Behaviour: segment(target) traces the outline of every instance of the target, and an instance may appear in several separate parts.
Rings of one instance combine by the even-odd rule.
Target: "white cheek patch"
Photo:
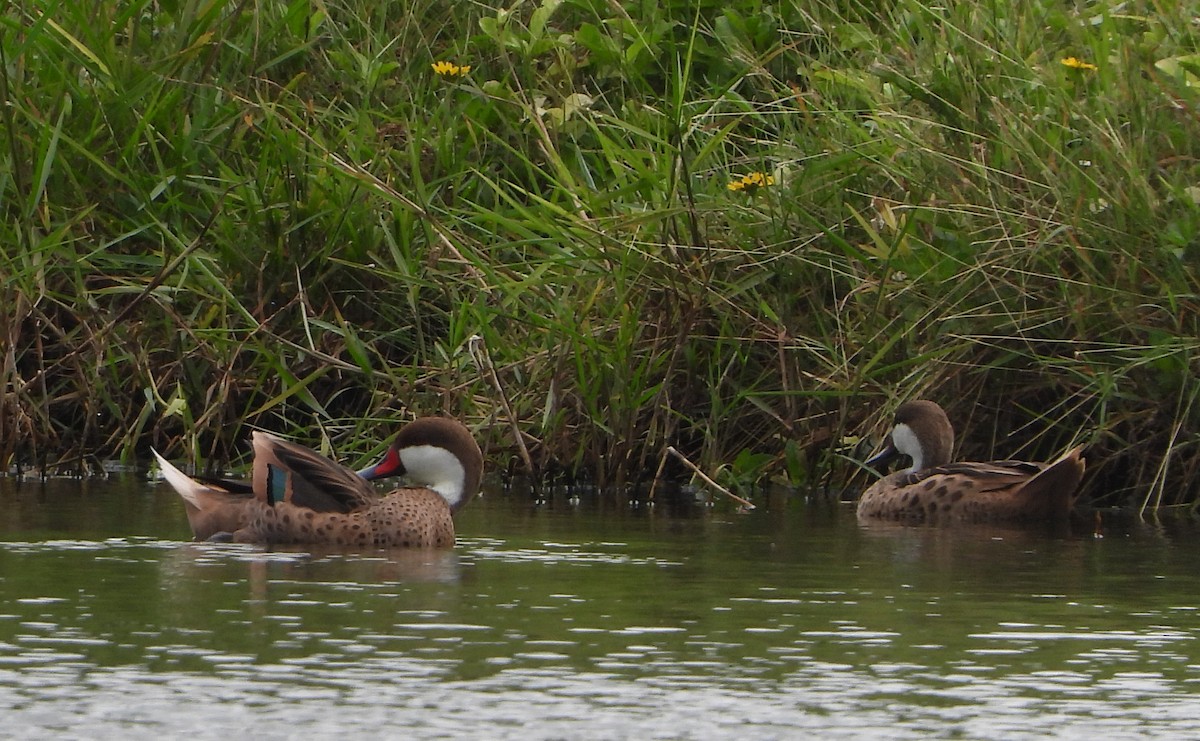
[[[465,470],[458,458],[444,448],[426,445],[403,448],[399,453],[402,462],[407,472],[407,478],[414,484],[426,487],[438,492],[453,507],[457,506],[464,497]]]
[[[911,473],[923,469],[923,452],[920,441],[912,429],[906,424],[901,423],[896,425],[892,433],[892,438],[895,448],[901,453],[908,456],[912,459],[912,467],[906,470]]]

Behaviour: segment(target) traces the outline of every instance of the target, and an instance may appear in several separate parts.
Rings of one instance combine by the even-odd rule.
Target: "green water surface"
[[[0,481],[0,711],[6,732],[22,738],[191,737],[307,738],[322,732],[362,738],[1078,738],[1200,737],[1200,534],[1189,523],[1153,524],[1109,517],[1074,534],[859,526],[847,504],[782,495],[748,515],[720,506],[635,507],[555,498],[537,507],[526,493],[493,491],[461,512],[458,548],[451,552],[354,552],[193,544],[178,498],[163,484],[128,477],[114,480]]]

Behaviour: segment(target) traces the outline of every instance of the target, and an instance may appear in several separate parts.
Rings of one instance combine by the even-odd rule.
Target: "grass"
[[[899,401],[923,395],[943,403],[961,432],[963,457],[1047,457],[1073,443],[1089,444],[1089,492],[1098,502],[1146,507],[1197,503],[1200,457],[1198,270],[1200,263],[1200,26],[1181,2],[1089,3],[758,2],[549,0],[500,6],[419,0],[413,3],[100,0],[86,3],[16,0],[1,13],[0,300],[0,461],[6,467],[90,468],[103,457],[143,460],[150,445],[219,465],[241,456],[251,426],[287,432],[348,458],[362,458],[401,418],[444,411],[474,424],[495,470],[589,478],[608,488],[645,482],[671,445],[727,483],[842,484]],[[471,66],[466,74],[438,75],[435,62]]]

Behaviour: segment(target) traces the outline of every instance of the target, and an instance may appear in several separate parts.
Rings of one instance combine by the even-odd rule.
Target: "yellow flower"
[[[1073,57],[1062,58],[1061,64],[1070,68],[1088,71],[1094,71],[1099,68],[1095,65],[1084,61],[1072,56]]]
[[[467,75],[471,68],[468,64],[460,66],[451,62],[443,61],[439,61],[431,64],[433,71],[437,74],[444,77],[462,77]]]
[[[727,189],[732,192],[745,190],[752,192],[764,187],[770,186],[775,184],[775,180],[773,176],[762,172],[752,172],[732,181],[727,184]]]

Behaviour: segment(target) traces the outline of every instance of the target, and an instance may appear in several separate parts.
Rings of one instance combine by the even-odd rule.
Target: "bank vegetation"
[[[1078,442],[1088,444],[1088,493],[1096,502],[1140,507],[1196,503],[1199,478],[1200,17],[1184,2],[961,2],[545,0],[539,3],[190,0],[12,0],[0,15],[0,462],[5,470],[92,470],[102,459],[146,460],[148,447],[218,467],[244,462],[251,428],[283,432],[355,463],[378,450],[397,423],[418,414],[453,413],[477,429],[493,470],[626,489],[652,478],[669,445],[728,485],[861,486],[855,463],[880,437],[896,404],[916,396],[939,400],[959,428],[961,456],[1042,459]]]

